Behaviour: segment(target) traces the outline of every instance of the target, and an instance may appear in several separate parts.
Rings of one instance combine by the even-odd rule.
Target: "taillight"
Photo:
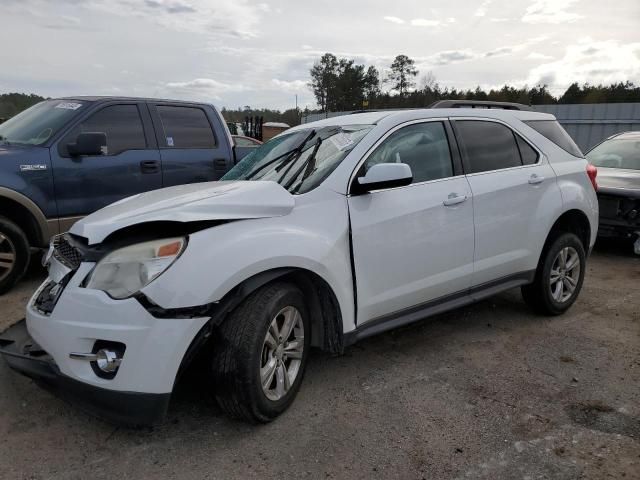
[[[597,167],[591,164],[587,164],[586,171],[595,191],[598,191],[598,186],[596,178],[597,176]]]

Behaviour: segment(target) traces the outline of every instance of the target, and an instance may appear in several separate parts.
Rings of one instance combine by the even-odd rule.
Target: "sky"
[[[309,88],[309,70],[325,51],[379,68],[384,73],[396,55],[404,54],[414,59],[419,72],[417,85],[429,71],[441,86],[465,88],[547,84],[554,94],[561,93],[572,82],[608,83],[628,80],[640,85],[640,0],[394,0],[327,0],[310,2],[293,0],[0,0],[0,92],[34,93],[49,97],[80,95],[120,95],[175,98],[212,102],[219,107],[294,108],[297,94],[299,107],[315,108],[315,100]]]

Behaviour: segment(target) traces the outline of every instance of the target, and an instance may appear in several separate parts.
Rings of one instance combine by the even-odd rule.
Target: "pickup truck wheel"
[[[547,315],[560,315],[570,308],[577,298],[583,283],[586,265],[586,258],[583,244],[575,234],[569,233],[563,233],[557,237],[549,247],[544,251],[537,269],[534,283],[522,287],[523,298],[529,306],[539,313]]]
[[[0,294],[4,293],[16,284],[25,273],[29,264],[30,258],[30,250],[29,243],[25,234],[15,223],[4,217],[0,217]]]
[[[302,292],[290,283],[278,282],[263,287],[248,297],[222,324],[215,344],[212,362],[216,402],[230,416],[254,423],[265,423],[271,421],[287,409],[294,399],[300,387],[310,346],[310,328],[307,309]]]

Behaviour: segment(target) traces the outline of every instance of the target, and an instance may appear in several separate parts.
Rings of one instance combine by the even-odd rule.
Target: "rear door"
[[[123,198],[146,191],[161,188],[162,180],[160,158],[146,106],[142,103],[133,101],[108,104],[99,107],[77,123],[58,143],[51,151],[58,216],[62,218],[83,216]],[[74,143],[80,132],[102,132],[106,134],[107,142],[103,149],[103,155],[71,157],[67,150],[67,143]],[[63,228],[69,225],[63,223]]]
[[[507,277],[529,273],[536,268],[540,253],[540,231],[548,228],[549,212],[555,211],[562,201],[554,173],[545,156],[510,127],[496,120],[482,119],[455,119],[453,123],[462,155],[466,175],[473,194],[475,234],[475,250],[472,286],[478,286]]]
[[[387,318],[411,307],[422,306],[449,295],[465,293],[470,285],[473,263],[473,208],[470,188],[461,168],[457,151],[448,122],[441,120],[416,122],[397,127],[385,136],[366,159],[358,172],[358,177],[374,164],[396,162],[409,164],[413,173],[413,183],[409,186],[380,190],[348,198],[352,235],[358,307],[358,323]]]
[[[210,115],[207,108],[199,105],[160,103],[149,104],[156,132],[162,162],[163,186],[168,186],[192,183],[219,180],[233,165],[232,155],[227,138],[214,134],[221,129],[214,129],[217,119]]]

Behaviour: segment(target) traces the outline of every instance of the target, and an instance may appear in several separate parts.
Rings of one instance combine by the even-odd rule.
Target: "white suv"
[[[271,421],[288,407],[299,390],[311,346],[338,353],[357,340],[520,286],[526,302],[541,313],[554,315],[564,313],[578,297],[586,269],[586,257],[596,238],[598,215],[594,170],[552,115],[511,108],[447,108],[359,113],[302,125],[282,134],[251,153],[219,182],[171,187],[131,197],[103,209],[76,223],[68,234],[54,238],[47,260],[50,275],[28,303],[26,320],[0,337],[0,349],[12,367],[101,415],[124,423],[152,423],[164,416],[176,379],[198,352],[210,352],[211,387],[221,407],[232,416],[256,422]]]

